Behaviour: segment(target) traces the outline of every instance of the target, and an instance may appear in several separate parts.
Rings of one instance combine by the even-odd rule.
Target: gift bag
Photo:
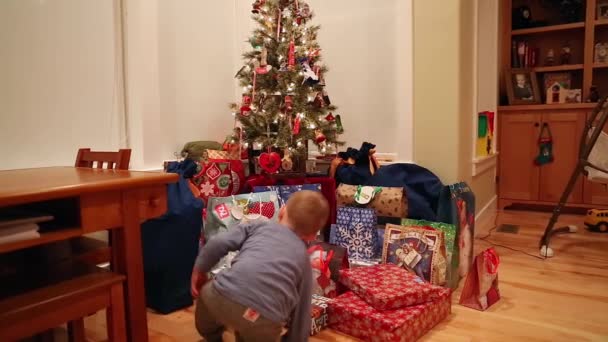
[[[498,269],[500,261],[499,257],[494,248],[489,248],[476,256],[473,264],[466,278],[460,299],[459,304],[478,310],[484,311],[500,299],[500,293],[498,287]]]
[[[377,224],[377,218],[373,209],[369,208],[339,207],[337,215],[337,222],[334,228],[335,243],[339,246],[346,248],[350,258],[360,260],[369,260],[376,257],[375,247],[377,244],[378,236],[376,228]]]
[[[432,229],[427,229],[415,227],[407,227],[388,224],[386,227],[382,259],[384,263],[390,263],[395,264],[417,275],[421,278],[435,285],[444,285],[446,281],[447,264],[443,231]]]
[[[210,197],[223,197],[231,195],[233,191],[233,181],[231,165],[229,161],[222,162],[218,161],[208,162],[203,165],[201,172],[193,177],[193,183],[197,185],[200,192],[200,197],[207,202]]]
[[[260,219],[277,220],[279,211],[278,198],[276,192],[266,192],[262,193],[254,193],[235,195],[224,197],[213,197],[209,198],[207,206],[205,230],[205,238],[207,241],[212,237],[221,231],[226,230],[230,227],[245,221]]]
[[[352,206],[363,205],[374,209],[377,215],[381,217],[390,217],[403,218],[407,217],[407,197],[403,188],[389,187],[369,187],[340,184],[336,190],[336,198],[338,206]]]
[[[340,270],[349,268],[348,254],[346,249],[338,246],[316,241],[310,244],[308,250],[312,267],[313,287],[312,293],[321,296],[329,298],[333,298],[344,292],[344,288],[339,284]]]
[[[465,182],[459,183],[444,187],[440,195],[438,214],[438,221],[455,225],[458,233],[457,238],[457,242],[459,251],[458,258],[458,275],[462,277],[466,276],[473,261],[473,251],[475,216],[475,197],[469,186]]]
[[[232,190],[231,194],[236,194],[240,193],[243,188],[245,184],[245,168],[242,161],[239,157],[238,153],[230,152],[226,151],[208,150],[207,153],[208,159],[207,164],[213,162],[226,163],[230,163],[230,173],[232,181]]]
[[[377,225],[376,230],[377,238],[373,248],[374,250],[374,258],[380,258],[382,254],[384,240],[385,230],[385,225]],[[336,234],[337,230],[337,224],[332,224],[330,228],[329,243],[338,245]],[[368,264],[377,264],[376,260],[357,260],[353,258],[350,258],[352,264],[355,260],[357,264],[365,265]]]
[[[307,190],[312,191],[321,192],[321,184],[302,184],[300,185],[289,185],[267,186],[255,186],[253,189],[254,192],[261,192],[274,191],[278,194],[279,204],[281,207],[285,205],[290,196],[294,193],[298,191]]]
[[[448,265],[446,274],[447,278],[447,286],[453,289],[457,289],[460,278],[458,274],[459,247],[456,243],[457,230],[455,225],[443,223],[421,220],[407,219],[403,219],[400,225],[404,226],[421,227],[421,228],[428,227],[442,231],[444,235],[446,250],[447,265]]]

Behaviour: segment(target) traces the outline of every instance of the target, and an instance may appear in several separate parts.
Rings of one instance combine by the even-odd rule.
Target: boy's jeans
[[[243,317],[248,308],[244,306],[234,302],[217,292],[213,285],[213,281],[209,281],[201,290],[196,304],[195,319],[196,328],[200,334],[204,337],[206,342],[221,342],[223,333],[226,327],[234,329],[238,342],[275,342],[280,340],[283,324],[277,323],[260,316],[253,322],[247,320]]]

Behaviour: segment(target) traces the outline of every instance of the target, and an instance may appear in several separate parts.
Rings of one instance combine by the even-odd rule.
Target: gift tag
[[[382,188],[376,187],[376,188],[369,186],[358,186],[357,191],[354,196],[356,202],[363,205],[368,204],[369,204],[376,194],[380,192]]]

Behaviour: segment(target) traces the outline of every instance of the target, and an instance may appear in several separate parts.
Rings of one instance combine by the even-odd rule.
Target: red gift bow
[[[328,272],[331,259],[333,258],[334,252],[335,251],[331,250],[327,252],[327,258],[324,260],[322,256],[325,251],[320,245],[316,245],[308,249],[308,254],[312,254],[317,251],[319,251],[320,270],[322,275],[327,276],[325,277],[329,278],[327,275]]]

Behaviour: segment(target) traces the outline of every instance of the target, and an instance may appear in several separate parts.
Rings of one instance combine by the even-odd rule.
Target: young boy
[[[196,328],[207,342],[222,341],[222,334],[226,326],[234,329],[239,341],[279,341],[283,327],[290,322],[285,341],[307,341],[311,323],[310,315],[312,278],[311,267],[305,242],[314,240],[319,230],[327,221],[329,213],[329,204],[319,192],[301,191],[292,195],[285,206],[280,210],[278,223],[258,220],[240,224],[213,238],[201,249],[193,270],[191,288],[193,296],[198,297],[195,316]],[[239,251],[230,268],[223,271],[211,282],[207,282],[206,273],[230,251]]]

